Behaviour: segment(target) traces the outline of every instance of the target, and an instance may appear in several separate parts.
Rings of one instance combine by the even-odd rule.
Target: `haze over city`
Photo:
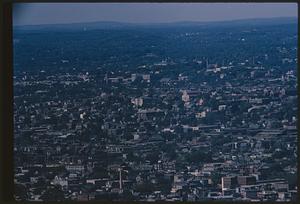
[[[105,21],[112,21],[136,23],[159,23],[183,21],[219,21],[243,19],[263,18],[284,17],[297,17],[297,3],[16,3],[14,6],[13,20],[15,25],[59,24],[66,23]]]
[[[298,33],[297,4],[256,3],[246,4],[225,3],[221,4],[91,4],[74,3],[70,4],[18,4],[14,9],[14,25],[30,25],[26,26],[15,26],[13,30],[14,174],[14,196],[16,201],[209,201],[213,200],[261,202],[296,201],[298,196],[297,178],[298,138],[298,98],[297,94],[298,86]]]

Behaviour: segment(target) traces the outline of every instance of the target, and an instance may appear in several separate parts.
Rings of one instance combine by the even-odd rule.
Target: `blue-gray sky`
[[[67,23],[84,22],[107,21],[112,21],[138,23],[158,23],[165,22],[188,21],[217,21],[256,18],[287,17],[298,17],[297,3],[17,3],[14,5],[13,20],[14,25],[27,25],[48,24]]]

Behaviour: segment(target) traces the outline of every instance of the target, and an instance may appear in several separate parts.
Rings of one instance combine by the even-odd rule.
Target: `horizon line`
[[[21,24],[13,25],[13,27],[33,26],[48,26],[63,25],[82,24],[101,23],[117,23],[122,24],[141,25],[152,25],[167,24],[186,23],[215,23],[240,21],[251,20],[264,20],[281,19],[285,19],[289,18],[296,19],[298,20],[298,16],[280,16],[276,17],[269,17],[249,18],[232,19],[222,20],[211,20],[201,21],[189,20],[162,22],[138,22],[118,21],[85,21],[79,22],[59,23],[55,23],[35,24]]]

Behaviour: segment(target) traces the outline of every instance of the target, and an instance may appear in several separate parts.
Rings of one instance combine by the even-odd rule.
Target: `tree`
[[[149,154],[148,154],[145,159],[150,161],[151,164],[152,162],[152,164],[157,162],[159,158],[159,152],[153,152]]]
[[[148,193],[152,193],[155,189],[155,188],[154,184],[150,183],[142,183],[144,184],[140,184],[136,186],[136,191],[138,192],[147,194]]]
[[[211,162],[212,160],[211,153],[207,153],[200,150],[196,150],[198,151],[193,151],[192,153],[187,156],[187,161],[192,163],[207,162]]]
[[[60,201],[65,200],[65,197],[63,192],[60,188],[59,186],[51,186],[42,194],[41,199],[44,201]]]
[[[26,187],[23,185],[19,184],[15,184],[15,188],[14,191],[15,191],[14,193],[16,200],[20,201],[24,201],[28,200],[28,196]]]
[[[101,166],[96,166],[93,170],[93,174],[95,178],[106,178],[108,177],[108,173],[106,168],[104,168]]]
[[[216,185],[221,183],[221,179],[222,175],[221,174],[217,172],[213,172],[211,176],[211,179],[214,186],[216,186]]]

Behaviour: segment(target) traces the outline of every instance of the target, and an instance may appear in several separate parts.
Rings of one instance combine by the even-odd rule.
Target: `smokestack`
[[[117,169],[119,170],[119,187],[121,193],[122,191],[122,169],[121,168]]]

